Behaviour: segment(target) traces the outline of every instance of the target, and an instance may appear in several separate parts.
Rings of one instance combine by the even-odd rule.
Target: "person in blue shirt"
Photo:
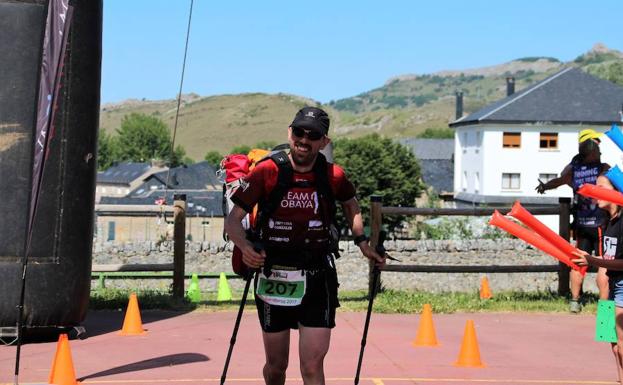
[[[598,176],[610,168],[608,164],[601,162],[601,155],[599,147],[601,134],[591,129],[586,129],[579,132],[578,143],[578,154],[574,156],[569,164],[564,168],[559,177],[544,183],[540,181],[535,190],[542,195],[548,190],[557,188],[562,185],[568,185],[573,189],[574,197],[573,216],[574,220],[572,225],[573,237],[576,241],[576,247],[588,253],[593,253],[598,256],[602,254],[601,245],[602,232],[608,218],[607,213],[598,206],[595,200],[577,194],[577,190],[585,183],[595,184]],[[580,296],[583,283],[583,277],[577,270],[570,270],[570,286],[571,296],[568,309],[573,313],[579,313],[581,309]],[[608,278],[605,273],[605,269],[599,268],[597,276],[597,282],[600,298],[604,299],[608,297]]]

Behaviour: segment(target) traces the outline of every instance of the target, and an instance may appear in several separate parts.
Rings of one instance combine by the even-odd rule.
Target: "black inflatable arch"
[[[89,299],[93,226],[93,212],[96,169],[95,160],[99,111],[102,12],[102,0],[70,0],[74,8],[73,21],[68,40],[55,123],[56,132],[50,143],[49,154],[45,166],[38,210],[34,223],[33,238],[26,279],[24,322],[25,327],[62,327],[75,326],[85,319]],[[0,326],[15,326],[21,285],[21,260],[29,215],[29,204],[32,179],[32,158],[37,86],[46,8],[44,0],[0,0],[0,268]]]

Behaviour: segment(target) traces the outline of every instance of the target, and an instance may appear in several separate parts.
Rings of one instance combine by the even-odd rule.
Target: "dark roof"
[[[442,159],[430,159],[428,160],[421,160],[419,161],[421,169],[422,178],[425,184],[432,187],[437,193],[445,193],[454,191],[453,181],[454,171],[454,164],[452,160]]]
[[[113,166],[102,172],[98,172],[97,177],[97,183],[109,184],[130,185],[130,183],[150,169],[150,163],[128,162],[122,162]]]
[[[166,204],[172,206],[174,194],[186,194],[187,209],[186,216],[214,216],[223,217],[222,198],[222,191],[209,191],[205,190],[201,191],[172,190],[168,190],[166,196]],[[153,190],[140,196],[112,197],[102,197],[100,203],[101,204],[128,205],[154,205],[157,200],[163,198],[164,190]]]
[[[185,165],[170,169],[170,171],[163,171],[152,175],[145,179],[145,183],[147,188],[151,188],[151,186],[160,186],[164,187],[168,176],[168,189],[193,189],[202,190],[209,187],[214,188],[219,188],[223,184],[216,178],[216,169],[206,161],[202,161],[191,165]],[[140,189],[145,186],[139,186],[135,191]]]
[[[523,90],[505,98],[467,116],[450,123],[450,127],[482,123],[530,123],[543,122],[559,124],[587,124],[608,126],[621,121],[620,113],[623,102],[623,88],[611,82],[592,76],[577,68],[569,67]]]
[[[166,188],[166,204],[172,204],[174,194],[187,194],[187,215],[212,216],[223,216],[222,203],[222,183],[217,179],[215,169],[208,162],[204,161],[195,164],[176,167],[171,169],[168,176],[169,180],[168,188]],[[154,205],[157,200],[163,198],[165,190],[165,182],[167,178],[167,171],[162,171],[147,177],[144,182],[124,197],[102,197],[100,203],[105,204],[130,205]]]
[[[454,139],[430,139],[408,138],[400,139],[400,143],[408,147],[417,158],[421,160],[440,160],[442,159],[449,160],[453,159],[454,151]]]

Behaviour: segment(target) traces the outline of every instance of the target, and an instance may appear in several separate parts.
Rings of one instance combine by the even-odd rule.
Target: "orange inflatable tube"
[[[509,215],[517,219],[533,230],[539,235],[565,253],[573,258],[572,253],[579,251],[577,248],[572,245],[566,240],[546,226],[521,205],[519,201],[516,201],[508,215]]]
[[[499,211],[495,210],[489,222],[492,225],[500,228],[557,259],[571,268],[578,271],[583,275],[586,273],[586,268],[578,266],[572,262],[570,257],[551,243],[537,234],[535,232],[525,228],[501,215]]]
[[[623,194],[615,190],[607,189],[591,184],[586,184],[581,185],[577,192],[582,195],[588,197],[606,201],[613,203],[619,206],[623,206]]]

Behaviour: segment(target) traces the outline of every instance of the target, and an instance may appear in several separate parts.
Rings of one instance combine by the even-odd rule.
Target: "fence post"
[[[563,238],[568,241],[570,240],[570,224],[569,222],[571,198],[561,197],[559,200],[559,206],[560,210],[559,215],[559,235]],[[562,296],[568,296],[570,289],[569,283],[570,273],[570,268],[566,265],[560,262],[559,263],[560,268],[558,274],[558,294]]]
[[[382,205],[382,196],[378,195],[372,195],[370,198],[370,216],[371,214],[370,223],[370,246],[375,249],[378,244],[380,231],[382,226],[382,215],[381,211]],[[372,286],[373,280],[374,261],[370,260],[369,263],[369,274],[368,293],[368,297],[371,298],[371,293],[378,292],[378,290],[374,291]],[[380,271],[379,274],[379,279],[377,283],[380,287]]]
[[[186,194],[174,194],[174,232],[173,237],[174,241],[173,282],[173,297],[181,300],[184,296],[185,253],[186,201]]]

